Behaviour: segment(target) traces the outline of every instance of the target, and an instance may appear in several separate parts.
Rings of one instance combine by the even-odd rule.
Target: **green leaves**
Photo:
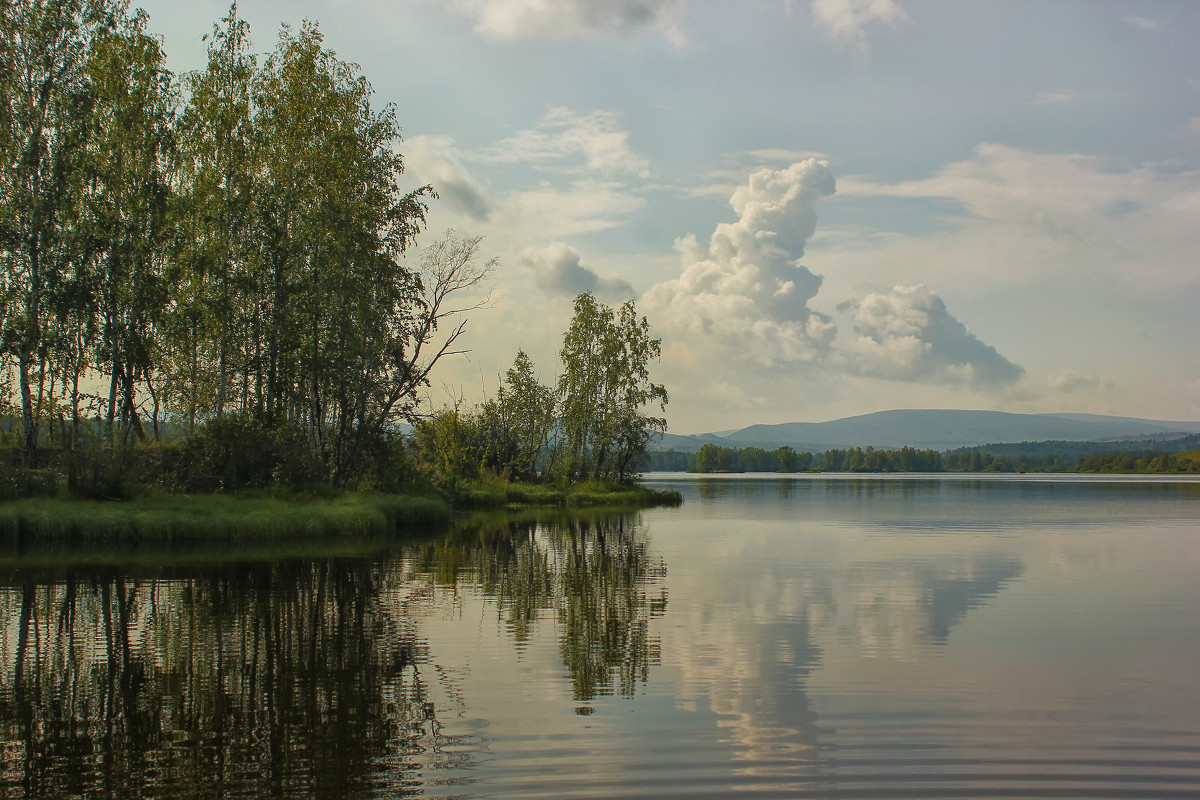
[[[464,331],[461,314],[477,306],[449,299],[481,282],[493,265],[477,258],[479,240],[448,235],[412,267],[405,257],[423,226],[430,187],[404,191],[394,108],[372,109],[370,83],[326,46],[315,23],[282,30],[274,51],[261,61],[250,50],[249,28],[232,7],[209,36],[208,66],[183,78],[186,103],[142,12],[129,16],[125,3],[96,0],[0,0],[0,374],[5,406],[16,389],[30,462],[47,431],[73,442],[82,420],[96,416],[109,446],[144,434],[141,418],[173,422],[189,433],[206,422],[235,414],[304,441],[326,480],[340,484],[354,480],[401,420],[410,418],[431,371]],[[72,425],[47,425],[68,415]]]
[[[648,320],[638,317],[632,300],[625,303],[616,311],[599,303],[589,291],[575,298],[575,312],[559,353],[564,367],[558,382],[561,430],[565,443],[561,470],[571,478],[611,478],[624,481],[636,473],[637,461],[644,453],[653,431],[665,431],[665,419],[644,414],[643,407],[656,404],[663,411],[669,398],[664,387],[649,380],[649,361],[661,355],[661,340],[651,338]]]

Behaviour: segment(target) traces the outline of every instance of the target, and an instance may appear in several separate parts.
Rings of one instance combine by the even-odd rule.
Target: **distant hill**
[[[754,425],[722,435],[708,433],[689,436],[666,434],[654,449],[694,452],[707,441],[727,447],[757,446],[768,450],[787,444],[799,451],[822,452],[826,450],[870,445],[879,448],[893,448],[907,445],[920,449],[946,450],[1000,443],[1059,441],[1083,442],[1172,440],[1200,432],[1200,421],[1169,421],[1086,414],[1023,414],[1006,412],[938,409],[917,409],[878,412],[819,423],[796,422],[771,425]]]

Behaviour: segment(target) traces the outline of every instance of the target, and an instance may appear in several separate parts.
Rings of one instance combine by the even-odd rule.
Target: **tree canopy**
[[[417,235],[423,230],[432,187],[405,188],[395,107],[374,108],[370,84],[357,68],[328,49],[316,24],[282,28],[273,50],[262,58],[251,51],[249,28],[233,4],[208,37],[207,67],[180,77],[168,71],[158,40],[146,32],[147,16],[115,0],[4,0],[0,28],[0,385],[0,417],[18,418],[25,464],[34,469],[47,446],[64,457],[73,484],[92,468],[119,475],[137,442],[160,437],[164,427],[190,434],[231,416],[288,444],[308,479],[343,484],[355,480],[401,422],[411,421],[435,363],[454,352],[473,301],[457,302],[488,274],[493,264],[479,255],[479,239],[450,233],[411,258]]]

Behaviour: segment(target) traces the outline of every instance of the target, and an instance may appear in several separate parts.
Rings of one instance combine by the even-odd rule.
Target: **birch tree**
[[[644,408],[656,405],[664,411],[669,397],[664,387],[649,380],[649,362],[661,354],[661,340],[651,338],[647,319],[638,317],[632,300],[616,311],[598,302],[590,291],[575,297],[573,320],[564,335],[560,356],[563,368],[557,387],[560,413],[559,422],[564,445],[559,470],[572,479],[591,478],[629,480],[636,472],[638,458],[643,455],[653,431],[665,432],[665,419],[647,414]]]
[[[0,271],[0,354],[5,360],[4,367],[15,372],[26,462],[35,467],[39,434],[55,380],[53,355],[56,333],[52,303],[77,263],[66,221],[78,199],[90,104],[86,72],[89,45],[96,30],[112,24],[113,11],[104,0],[1,0],[0,5]]]

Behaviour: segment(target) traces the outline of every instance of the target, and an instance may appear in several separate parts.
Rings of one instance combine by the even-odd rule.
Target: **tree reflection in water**
[[[628,514],[570,515],[536,521],[500,517],[475,521],[427,552],[421,561],[442,585],[477,584],[481,591],[495,602],[516,645],[523,648],[537,619],[552,614],[557,622],[561,656],[573,682],[573,699],[586,702],[604,694],[634,695],[638,685],[647,681],[649,668],[660,662],[660,640],[650,632],[650,619],[666,612],[665,562],[649,553],[647,539],[637,516]]]
[[[143,575],[102,568],[51,576],[22,576],[1,590],[0,677],[1,794],[20,797],[109,796],[218,796],[224,794],[338,796],[378,792],[393,796],[420,795],[423,770],[453,765],[465,757],[447,748],[461,743],[442,735],[421,667],[430,661],[427,644],[419,638],[403,606],[420,595],[398,572],[358,560],[335,559],[318,562],[280,562]]]
[[[534,521],[499,519],[458,529],[435,543],[414,542],[377,558],[294,559],[197,567],[9,568],[0,582],[0,795],[26,798],[94,796],[140,797],[283,796],[417,796],[471,777],[470,768],[483,743],[459,724],[468,710],[453,666],[436,662],[437,632],[427,613],[446,590],[469,587],[498,608],[514,647],[525,648],[542,623],[556,625],[560,651],[578,702],[613,693],[632,695],[661,655],[649,621],[666,609],[665,565],[648,554],[646,537],[635,515],[600,516]],[[450,736],[439,722],[449,714],[456,719]]]

